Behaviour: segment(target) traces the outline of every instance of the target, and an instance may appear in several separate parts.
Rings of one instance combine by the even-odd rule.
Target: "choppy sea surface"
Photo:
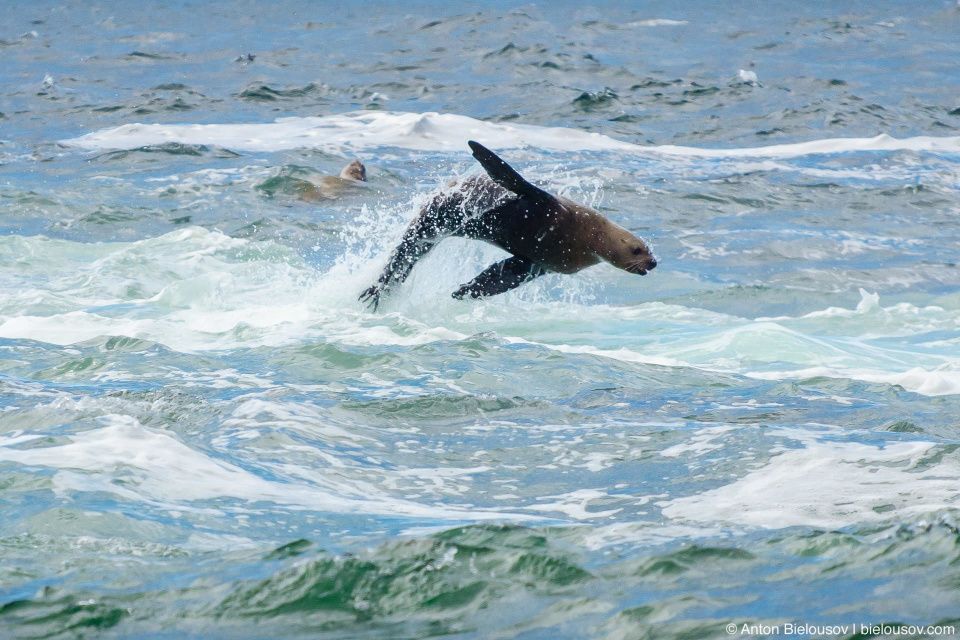
[[[790,637],[875,637],[858,625],[960,625],[960,555],[956,514],[960,498],[960,77],[956,39],[960,10],[953,2],[765,2],[353,3],[117,0],[5,3],[0,25],[0,636],[15,638],[659,638],[788,637],[788,625],[845,625],[843,630]],[[462,238],[443,241],[375,314],[357,302],[428,195],[449,179],[479,171],[465,144],[470,138],[488,145],[540,186],[590,205],[650,241],[660,265],[644,278],[601,265],[574,275],[551,275],[487,301],[456,301],[449,294],[504,253]],[[304,187],[358,157],[366,164],[369,184],[303,200]]]

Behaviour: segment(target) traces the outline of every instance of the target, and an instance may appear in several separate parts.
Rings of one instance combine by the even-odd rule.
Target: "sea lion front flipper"
[[[461,299],[468,294],[473,298],[487,297],[503,293],[539,276],[544,275],[548,271],[524,258],[516,255],[488,267],[470,282],[461,286],[452,296],[457,299]]]
[[[482,145],[474,141],[467,141],[474,156],[482,166],[487,173],[497,184],[518,195],[540,199],[554,199],[551,195],[528,182],[520,174],[494,153]]]
[[[375,284],[362,292],[358,299],[366,304],[375,312],[379,305],[380,299],[390,288],[396,284],[404,282],[418,260],[431,250],[437,241],[436,235],[426,232],[423,225],[417,223],[422,221],[418,219],[408,229],[402,241],[392,252],[387,265]]]
[[[448,235],[463,224],[465,197],[463,192],[456,191],[451,193],[441,193],[430,200],[406,229],[400,243],[392,252],[386,266],[375,284],[362,292],[358,299],[366,303],[373,311],[377,310],[380,300],[394,285],[404,282],[417,262],[433,248],[439,240]]]

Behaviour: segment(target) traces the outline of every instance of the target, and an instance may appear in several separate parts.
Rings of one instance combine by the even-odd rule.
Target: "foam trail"
[[[627,26],[634,27],[646,27],[669,26],[681,26],[689,24],[689,22],[685,20],[659,19],[648,19],[644,20],[636,21],[628,23]]]
[[[878,296],[863,291],[856,309],[829,308],[798,317],[747,319],[656,302],[627,308],[546,302],[522,308],[509,296],[474,306],[436,298],[437,282],[448,288],[469,278],[472,267],[457,264],[466,254],[452,241],[428,258],[436,267],[419,285],[417,272],[390,314],[368,314],[358,308],[356,292],[374,278],[379,266],[378,260],[343,260],[325,273],[318,273],[291,251],[271,242],[252,242],[196,227],[132,243],[85,244],[36,237],[0,239],[0,253],[42,255],[43,288],[23,286],[12,276],[0,290],[0,338],[71,345],[107,336],[124,336],[158,343],[183,353],[288,345],[306,340],[353,346],[412,346],[441,341],[459,341],[485,331],[495,331],[506,343],[670,368],[686,368],[764,380],[792,380],[827,377],[893,385],[927,396],[960,395],[960,361],[954,344],[905,344],[901,338],[936,332],[956,333],[960,314],[954,307],[900,305],[881,307]],[[619,327],[631,335],[658,336],[621,342],[609,338]],[[93,380],[106,381],[116,372],[107,369],[89,372]],[[496,254],[483,254],[476,264],[490,263]],[[7,261],[4,273],[14,273],[18,263]],[[132,293],[127,283],[133,279],[141,284]]]
[[[145,427],[130,416],[108,415],[100,419],[104,426],[69,436],[68,442],[54,446],[21,448],[25,444],[38,441],[42,436],[21,433],[0,437],[0,462],[11,462],[30,467],[44,467],[57,470],[53,483],[58,491],[104,492],[117,494],[129,500],[167,508],[184,508],[188,502],[233,498],[251,503],[269,502],[294,508],[318,510],[324,512],[390,515],[471,522],[493,520],[536,520],[536,517],[495,511],[420,504],[373,491],[367,486],[361,495],[352,485],[326,480],[324,485],[295,481],[310,473],[297,473],[291,481],[269,480],[228,462],[214,459],[194,450],[167,433]],[[122,485],[113,481],[119,473],[125,479]]]
[[[466,140],[476,139],[493,148],[531,147],[559,151],[608,151],[681,157],[730,158],[781,158],[860,151],[892,151],[903,150],[960,153],[960,136],[940,137],[922,136],[900,139],[883,134],[870,138],[836,138],[752,148],[708,149],[673,145],[645,146],[622,141],[604,135],[567,128],[487,122],[456,114],[361,111],[320,117],[290,117],[263,124],[128,124],[62,141],[67,145],[89,150],[130,149],[167,143],[200,144],[223,147],[238,151],[268,152],[300,148],[317,148],[332,153],[346,154],[377,148],[396,147],[419,151],[466,151]]]
[[[960,371],[950,369],[948,364],[933,370],[915,367],[903,372],[891,372],[875,369],[840,369],[829,367],[817,367],[788,371],[748,372],[743,375],[752,378],[766,380],[805,379],[817,377],[844,378],[873,383],[896,385],[908,391],[928,396],[955,395],[960,394]]]
[[[887,444],[883,447],[857,443],[814,443],[802,448],[789,450],[775,457],[765,466],[732,483],[696,495],[674,499],[661,504],[664,516],[682,521],[711,522],[720,521],[771,529],[793,526],[811,526],[825,528],[838,528],[858,522],[878,522],[926,514],[955,507],[960,491],[960,469],[952,459],[927,468],[919,464],[926,458],[937,453],[933,442],[908,442]]]

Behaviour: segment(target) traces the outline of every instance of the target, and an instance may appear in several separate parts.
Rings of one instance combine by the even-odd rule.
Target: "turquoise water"
[[[16,4],[3,8],[0,48],[0,636],[18,638],[556,638],[905,637],[861,624],[958,626],[960,457],[960,270],[960,129],[955,40],[960,11],[951,3],[773,3],[509,4],[325,5],[300,2],[223,2]],[[642,279],[604,264],[573,275],[550,275],[487,301],[457,301],[449,295],[504,253],[462,238],[443,241],[374,314],[358,302],[421,204],[447,180],[479,171],[465,140],[486,143],[541,187],[590,205],[650,242],[660,266]],[[366,163],[368,183],[308,203],[299,197],[304,184],[338,172],[355,157]],[[908,637],[952,637],[941,628],[908,633]]]

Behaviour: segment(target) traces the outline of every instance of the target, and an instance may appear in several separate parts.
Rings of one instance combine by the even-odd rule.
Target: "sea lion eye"
[[[645,252],[645,249],[642,247],[635,247],[631,252],[635,255],[639,255]]]

